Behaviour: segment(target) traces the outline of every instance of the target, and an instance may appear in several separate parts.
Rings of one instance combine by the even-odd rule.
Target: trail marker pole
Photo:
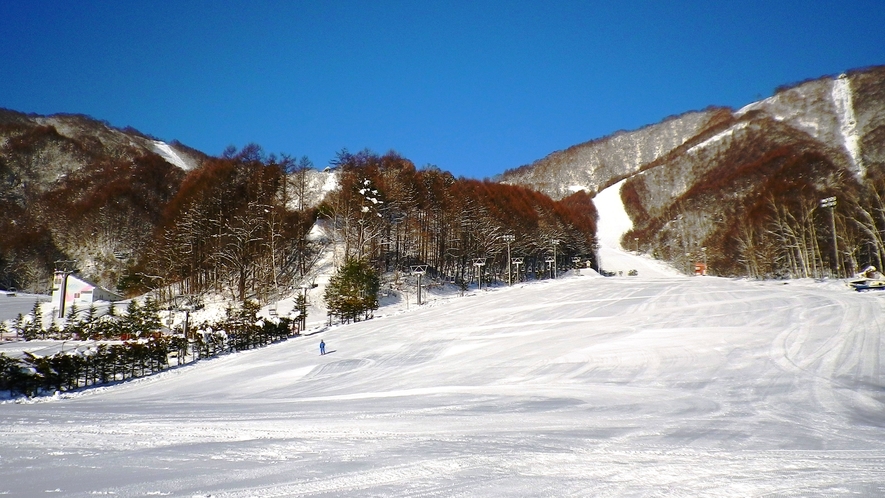
[[[426,273],[427,265],[414,265],[410,267],[412,274],[417,276],[417,305],[421,306],[421,282],[422,276]]]

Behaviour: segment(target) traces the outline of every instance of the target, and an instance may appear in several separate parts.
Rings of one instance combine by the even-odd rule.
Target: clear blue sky
[[[0,4],[0,107],[41,114],[84,113],[122,128],[128,125],[167,141],[175,139],[215,156],[227,146],[256,142],[268,152],[306,155],[321,168],[341,149],[395,150],[420,166],[432,164],[460,176],[484,178],[533,161],[555,151],[624,129],[635,129],[673,115],[714,105],[738,107],[771,95],[776,86],[863,66],[885,64],[885,1],[571,1],[276,1],[5,1]]]

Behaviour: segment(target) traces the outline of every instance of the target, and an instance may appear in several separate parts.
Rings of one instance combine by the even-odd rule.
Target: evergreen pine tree
[[[33,311],[28,315],[21,318],[20,329],[26,340],[33,340],[39,337],[45,338],[45,332],[40,325],[38,317],[39,313],[36,316]]]
[[[31,310],[30,315],[32,317],[32,321],[30,323],[31,334],[35,336],[38,334],[42,336],[42,338],[46,339],[46,333],[42,325],[42,314],[40,310],[42,304],[38,301],[35,301]]]
[[[28,338],[25,334],[25,323],[23,315],[19,313],[16,319],[13,323],[10,331],[15,333],[18,338],[26,340],[30,340],[34,338]]]
[[[48,337],[53,339],[57,339],[61,337],[61,330],[58,325],[58,323],[54,316],[49,327],[46,332]]]
[[[298,321],[299,325],[299,332],[303,333],[306,328],[307,308],[307,301],[302,293],[297,296],[295,306],[299,313]]]
[[[160,318],[160,307],[158,302],[148,296],[140,310],[140,323],[142,335],[151,335],[159,331],[162,326],[162,322]]]
[[[330,312],[346,320],[358,320],[361,314],[368,316],[369,312],[378,308],[377,294],[380,288],[380,279],[374,269],[364,260],[349,258],[330,280],[324,294],[324,299]]]
[[[137,301],[131,300],[127,306],[126,313],[119,323],[119,331],[122,338],[127,339],[137,337],[140,331],[140,309]]]
[[[86,314],[83,325],[83,330],[85,335],[91,338],[95,338],[96,332],[96,328],[97,312],[94,303],[91,302]]]

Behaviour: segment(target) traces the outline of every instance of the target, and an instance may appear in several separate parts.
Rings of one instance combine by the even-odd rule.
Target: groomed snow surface
[[[208,360],[135,381],[29,403],[0,403],[0,492],[16,496],[197,496],[201,497],[464,496],[790,496],[885,496],[885,387],[880,364],[885,293],[854,293],[838,282],[754,282],[639,270],[639,277],[601,277],[587,273],[443,300],[356,324],[340,326],[264,348]],[[609,247],[614,261],[627,266],[643,258]],[[318,355],[319,339],[325,340],[328,355]]]

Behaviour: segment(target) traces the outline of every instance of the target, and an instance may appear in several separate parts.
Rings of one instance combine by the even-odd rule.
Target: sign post
[[[422,277],[426,272],[428,265],[412,265],[410,268],[412,274],[417,276],[417,305],[421,306],[421,281]]]

